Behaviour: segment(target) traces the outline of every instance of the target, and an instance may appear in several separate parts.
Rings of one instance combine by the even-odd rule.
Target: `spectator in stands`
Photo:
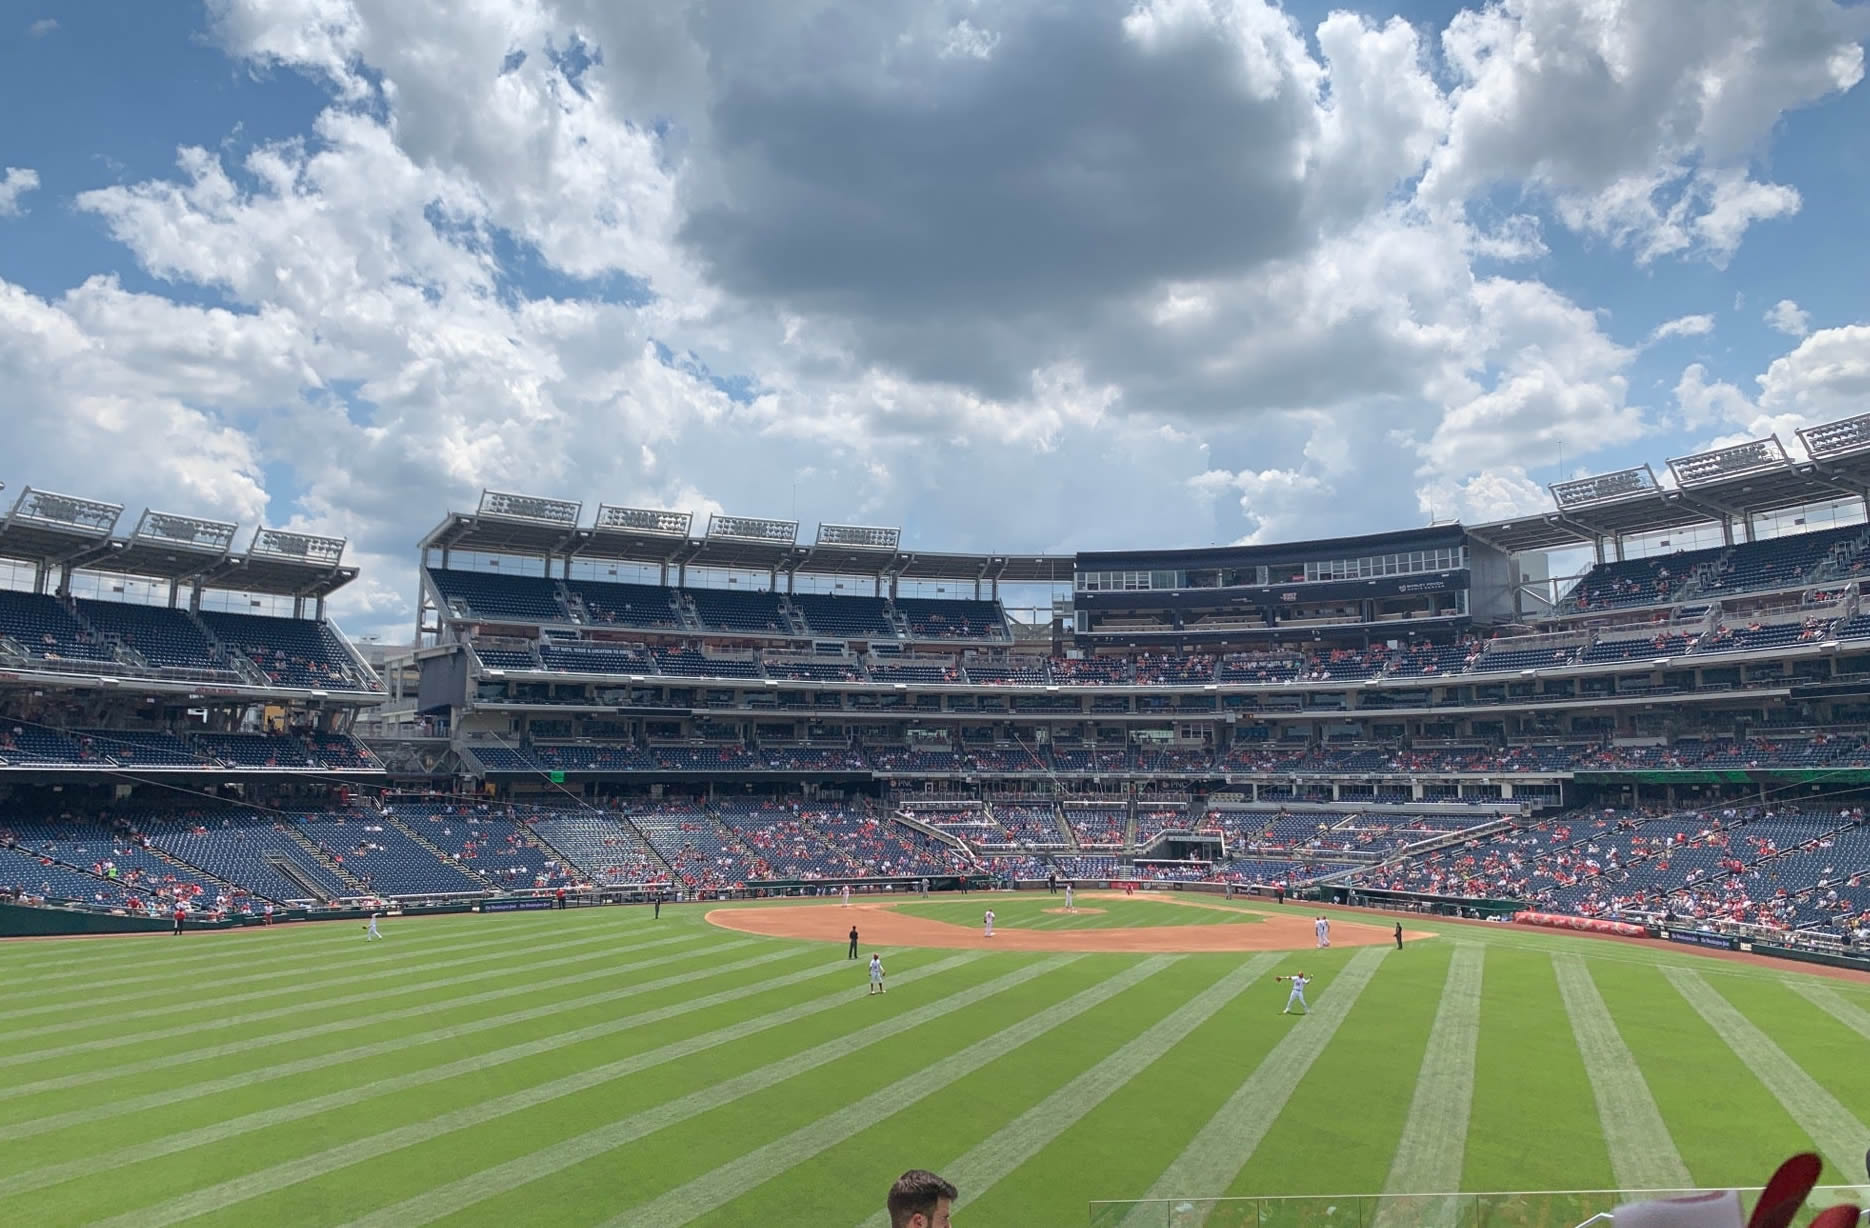
[[[950,1183],[932,1172],[924,1170],[910,1170],[897,1179],[889,1192],[886,1205],[892,1228],[950,1228],[952,1204],[958,1197],[958,1190]]]

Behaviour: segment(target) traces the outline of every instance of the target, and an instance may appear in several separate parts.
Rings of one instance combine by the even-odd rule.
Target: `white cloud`
[[[348,535],[369,580],[340,598],[353,630],[406,630],[415,533],[485,484],[629,504],[900,523],[919,547],[1051,550],[1324,536],[1437,518],[1492,519],[1550,504],[1542,485],[1559,461],[1591,465],[1664,429],[1740,432],[1847,402],[1860,341],[1817,333],[1766,373],[1758,401],[1699,366],[1658,406],[1630,390],[1642,349],[1611,340],[1612,290],[1560,291],[1542,280],[1548,225],[1570,226],[1619,263],[1730,256],[1756,220],[1795,215],[1801,187],[1757,178],[1755,160],[1785,113],[1851,88],[1861,74],[1860,15],[1823,0],[1626,4],[1510,0],[1461,13],[1444,31],[1340,11],[1309,27],[1262,0],[1118,0],[1078,7],[1009,0],[805,0],[801,4],[613,5],[577,0],[210,0],[211,37],[251,72],[304,74],[332,100],[301,140],[181,151],[177,171],[79,194],[78,213],[180,294],[133,293],[103,276],[49,301],[4,286],[0,380],[20,389],[21,469],[122,498]],[[78,436],[108,428],[153,464],[92,466]],[[1648,340],[1707,335],[1713,317],[1694,313],[1660,325]],[[267,502],[261,477],[285,473],[292,489]],[[553,280],[520,277],[514,249]]]
[[[56,19],[47,17],[36,20],[29,24],[26,30],[27,36],[34,39],[42,38],[51,34],[59,28],[59,24]]]
[[[1810,314],[1799,307],[1793,299],[1782,299],[1767,311],[1764,318],[1767,324],[1775,330],[1793,337],[1802,337],[1810,333]]]
[[[1685,368],[1675,387],[1673,394],[1680,422],[1686,429],[1698,431],[1712,426],[1742,424],[1752,421],[1757,415],[1757,409],[1749,398],[1735,385],[1720,380],[1709,381],[1707,367],[1697,362]]]
[[[19,202],[24,195],[38,188],[40,181],[37,171],[29,168],[6,167],[0,179],[0,217],[15,216],[23,212]]]
[[[1659,325],[1650,333],[1650,341],[1654,342],[1673,337],[1690,337],[1707,335],[1714,330],[1715,322],[1712,314],[1695,314],[1674,318]]]
[[[1870,325],[1854,325],[1813,332],[1788,354],[1773,361],[1759,381],[1762,390],[1758,401],[1762,409],[1773,414],[1797,414],[1810,422],[1860,413],[1870,401]]]
[[[1784,113],[1853,88],[1863,77],[1862,40],[1870,29],[1870,11],[1825,0],[1740,0],[1711,7],[1695,0],[1583,4],[1572,0],[1512,0],[1458,13],[1442,36],[1444,54],[1456,80],[1448,139],[1434,157],[1422,191],[1430,199],[1458,199],[1490,184],[1521,181],[1550,191],[1566,225],[1631,249],[1642,263],[1670,254],[1695,253],[1721,264],[1732,254],[1750,223],[1796,212],[1799,195],[1790,187],[1753,181],[1746,168]]]
[[[1437,523],[1454,519],[1470,524],[1491,522],[1551,510],[1552,498],[1547,487],[1532,479],[1520,466],[1507,466],[1491,472],[1474,474],[1463,481],[1438,480],[1419,487],[1417,491],[1418,510],[1425,520]]]
[[[1188,480],[1189,487],[1202,499],[1212,499],[1223,493],[1236,494],[1239,512],[1250,528],[1238,541],[1247,544],[1286,540],[1302,535],[1306,522],[1314,520],[1318,505],[1334,496],[1333,487],[1320,476],[1293,469],[1267,469],[1236,472],[1208,471]]]

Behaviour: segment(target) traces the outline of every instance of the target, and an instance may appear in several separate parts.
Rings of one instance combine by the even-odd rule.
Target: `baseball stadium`
[[[417,536],[418,618],[407,646],[347,638],[326,602],[358,577],[341,540],[23,487],[0,527],[0,1206],[9,1225],[175,1225],[889,1225],[883,1199],[900,1173],[934,1172],[968,1228],[1676,1224],[1617,1209],[1712,1190],[1778,1225],[1870,1201],[1870,618],[1860,587],[1870,550],[1870,414],[1666,462],[1554,485],[1540,515],[1280,544],[1037,555],[950,553],[891,527],[684,513],[493,491]],[[1776,1218],[1757,1193],[1787,1156],[1821,1164],[1801,1210]]]

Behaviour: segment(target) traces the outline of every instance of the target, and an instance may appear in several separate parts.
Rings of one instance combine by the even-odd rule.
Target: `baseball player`
[[[994,935],[995,915],[993,910],[989,909],[985,911],[983,920],[984,926],[984,937],[990,938]]]
[[[1309,1008],[1304,996],[1304,988],[1312,982],[1302,971],[1289,976],[1276,977],[1275,981],[1290,982],[1291,988],[1287,1005],[1282,1013],[1291,1014],[1295,1002],[1301,1009],[1300,1013],[1309,1014]]]
[[[872,953],[868,971],[869,977],[869,995],[878,995],[886,992],[884,986],[885,971],[880,959],[880,954]]]

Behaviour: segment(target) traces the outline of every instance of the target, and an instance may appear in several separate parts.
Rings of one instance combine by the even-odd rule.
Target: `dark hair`
[[[897,1179],[888,1194],[887,1207],[893,1228],[905,1228],[911,1216],[919,1214],[932,1219],[939,1202],[943,1200],[953,1201],[959,1196],[956,1187],[936,1174],[926,1170],[910,1170]]]

